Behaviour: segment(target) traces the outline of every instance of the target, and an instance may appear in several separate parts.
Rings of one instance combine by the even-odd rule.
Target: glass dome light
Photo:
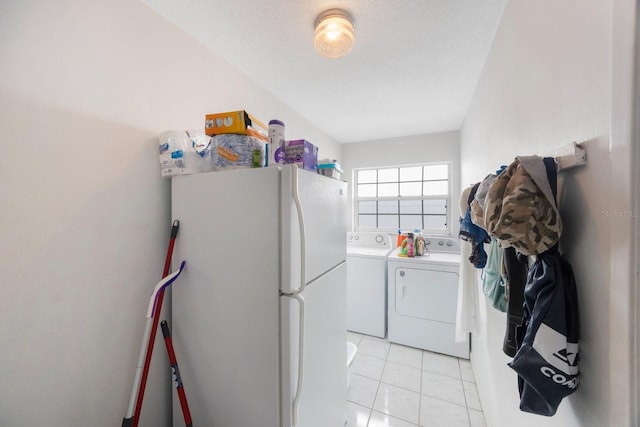
[[[354,33],[354,26],[353,19],[346,11],[338,9],[330,9],[319,15],[315,22],[314,45],[315,49],[322,55],[329,58],[336,58],[344,56],[350,52],[355,42]]]

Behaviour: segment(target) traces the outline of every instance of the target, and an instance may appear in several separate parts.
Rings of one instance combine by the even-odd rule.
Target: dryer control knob
[[[447,246],[451,247],[452,245],[453,247],[453,242],[449,241],[447,241]]]
[[[399,274],[402,278],[403,277],[405,276],[405,272],[404,271],[400,271]]]
[[[443,246],[444,245],[444,241],[440,240],[438,243],[438,245]]]
[[[375,240],[378,243],[382,243],[384,239],[382,235],[376,235]]]

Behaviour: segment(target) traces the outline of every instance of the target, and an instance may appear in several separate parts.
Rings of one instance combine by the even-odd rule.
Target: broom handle
[[[164,319],[161,323],[161,327],[169,357],[170,364],[176,387],[185,422],[186,427],[192,427],[192,421],[190,412],[182,380],[179,369],[177,360],[172,342],[171,334],[167,323]]]

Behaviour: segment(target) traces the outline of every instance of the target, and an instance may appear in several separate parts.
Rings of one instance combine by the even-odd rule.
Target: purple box
[[[303,139],[299,140],[295,140],[285,141],[285,163],[290,164],[295,164],[300,168],[313,171],[317,171],[317,158],[318,148],[308,141]]]

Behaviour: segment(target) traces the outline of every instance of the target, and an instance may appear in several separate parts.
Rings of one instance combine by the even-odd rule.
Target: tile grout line
[[[384,360],[382,371],[376,388],[376,392],[374,396],[373,402],[369,412],[369,418],[367,421],[367,427],[369,426],[373,412],[375,404],[380,387],[382,383],[382,377],[384,374],[384,370],[386,366],[388,357],[390,350],[391,346],[389,342],[389,347],[387,350]]]
[[[421,350],[421,354],[420,355],[421,359],[420,366],[420,380],[419,395],[418,416],[418,427],[420,427],[422,423],[422,412],[421,408],[422,394],[422,379],[423,375],[424,359],[424,350]]]
[[[469,404],[467,397],[467,394],[465,390],[465,385],[462,372],[462,368],[460,363],[460,359],[458,359],[458,366],[462,388],[464,400],[465,402],[465,407],[467,416],[467,420],[470,427],[471,425],[471,420],[469,412],[469,408],[468,404]]]

